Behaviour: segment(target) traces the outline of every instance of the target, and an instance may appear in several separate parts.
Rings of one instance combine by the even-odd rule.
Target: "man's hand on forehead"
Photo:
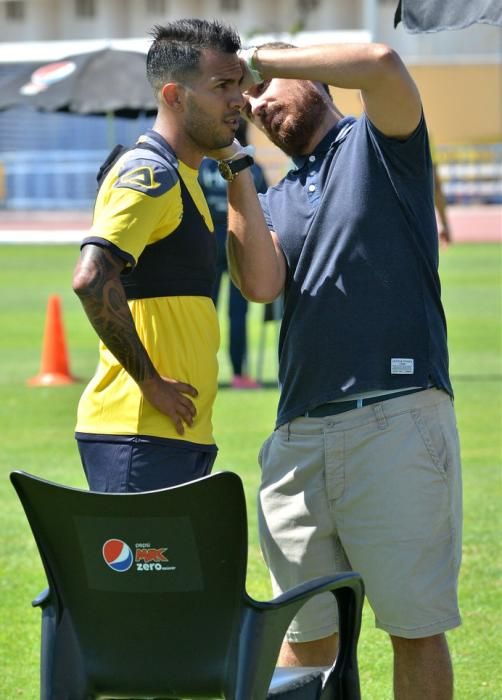
[[[240,82],[241,91],[245,92],[255,85],[259,83],[263,82],[263,77],[255,65],[253,59],[258,47],[252,47],[239,50],[238,55],[241,64],[243,75]]]

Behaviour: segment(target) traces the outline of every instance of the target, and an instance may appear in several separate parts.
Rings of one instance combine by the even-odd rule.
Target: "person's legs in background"
[[[247,344],[247,318],[248,302],[242,295],[237,287],[230,281],[229,288],[229,345],[230,358],[233,372],[232,387],[242,389],[250,389],[259,387],[257,382],[246,374]]]
[[[248,303],[239,290],[231,281],[229,276],[228,305],[229,337],[229,353],[232,370],[231,387],[238,389],[251,389],[258,388],[259,384],[246,374],[247,344],[247,325],[246,327]],[[226,229],[220,226],[216,229],[217,257],[216,276],[211,296],[217,309],[223,274],[228,272],[226,253]]]
[[[222,234],[217,228],[216,231],[217,258],[216,263],[216,274],[211,295],[216,308],[218,306],[218,302],[221,283],[223,273],[227,270],[226,253],[225,248],[226,234]]]

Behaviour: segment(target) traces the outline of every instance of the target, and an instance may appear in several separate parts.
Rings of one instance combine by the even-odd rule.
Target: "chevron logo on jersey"
[[[141,166],[128,171],[121,175],[117,181],[115,187],[130,187],[142,191],[146,191],[156,189],[162,185],[158,182],[155,179],[154,169],[150,166]]]

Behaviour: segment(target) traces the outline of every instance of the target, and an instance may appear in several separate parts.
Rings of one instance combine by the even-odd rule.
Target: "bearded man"
[[[258,201],[250,174],[244,170],[228,184],[229,256],[233,278],[248,299],[267,303],[284,293],[284,310],[279,343],[279,401],[275,429],[260,451],[262,478],[259,496],[260,539],[276,594],[316,576],[352,569],[361,572],[378,627],[389,633],[394,653],[394,693],[399,700],[452,700],[453,676],[445,632],[461,623],[456,593],[461,553],[461,487],[459,445],[448,366],[445,317],[441,301],[438,268],[438,237],[434,210],[433,173],[427,130],[418,89],[396,52],[381,44],[300,47],[266,46],[245,50],[241,55],[244,67],[245,115],[293,160],[294,168]],[[326,595],[306,604],[288,631],[278,663],[285,665],[329,665],[336,656],[337,619],[332,596]],[[324,86],[359,90],[364,113],[357,119],[341,115]],[[228,158],[238,148],[235,144],[219,154]]]

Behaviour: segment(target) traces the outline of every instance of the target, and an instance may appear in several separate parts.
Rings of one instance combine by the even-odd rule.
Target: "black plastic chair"
[[[245,498],[241,478],[232,472],[220,472],[180,486],[144,493],[114,494],[94,493],[49,482],[17,470],[10,475],[35,537],[50,587],[32,603],[42,608],[41,700],[85,700],[109,698],[161,699],[174,698],[225,698],[235,700],[304,700],[315,698],[353,700],[360,698],[356,651],[364,592],[361,578],[355,572],[318,579],[293,589],[269,602],[254,601],[245,591],[248,542]],[[340,615],[340,649],[333,669],[274,669],[282,639],[293,616],[312,595],[331,590],[337,599]]]

